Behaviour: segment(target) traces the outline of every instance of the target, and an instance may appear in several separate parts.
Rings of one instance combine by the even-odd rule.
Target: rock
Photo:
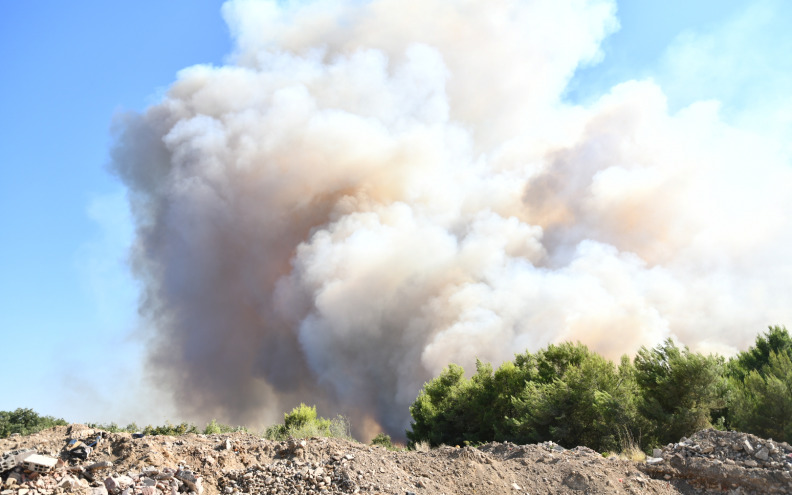
[[[105,487],[110,494],[115,495],[120,493],[124,489],[134,485],[134,480],[128,476],[122,475],[115,477],[107,477],[104,481]]]
[[[743,462],[743,463],[745,466],[754,468],[758,466],[758,462],[751,459],[749,459]]]
[[[750,442],[746,438],[742,443],[743,450],[749,454],[753,454],[754,453],[754,449]]]
[[[758,459],[763,461],[767,461],[769,458],[769,451],[766,447],[762,447],[754,456]]]
[[[574,471],[563,480],[563,484],[575,491],[583,491],[587,490],[588,486],[588,481],[585,475],[576,471]]]
[[[87,469],[91,471],[109,468],[113,466],[113,463],[110,461],[104,460],[106,461],[101,461],[93,464],[87,467]]]
[[[521,489],[521,487],[516,483],[512,483],[511,487],[512,487],[513,490],[520,491]]]
[[[652,457],[657,458],[661,458],[662,456],[662,450],[657,448],[654,448],[652,452]]]
[[[202,481],[200,477],[195,476],[195,474],[188,470],[184,470],[180,469],[174,475],[175,478],[181,481],[187,485],[191,490],[196,492],[199,495],[203,493]]]
[[[66,475],[57,483],[56,487],[62,489],[66,491],[71,491],[77,484],[77,479],[71,476]]]

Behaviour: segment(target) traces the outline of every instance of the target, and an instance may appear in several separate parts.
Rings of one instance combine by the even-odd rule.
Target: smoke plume
[[[400,436],[409,422],[409,407],[422,385],[451,361],[471,367],[477,357],[498,364],[518,353],[566,340],[579,341],[612,358],[673,337],[697,350],[729,353],[747,346],[762,328],[792,321],[791,178],[787,159],[772,142],[721,121],[716,102],[700,102],[670,114],[662,90],[651,81],[628,81],[587,107],[563,102],[563,89],[578,66],[598,60],[600,41],[617,27],[614,2],[601,0],[558,2],[495,0],[323,0],[285,4],[276,1],[232,0],[222,7],[237,46],[227,66],[193,66],[182,71],[159,103],[121,119],[112,167],[127,186],[136,224],[132,269],[142,282],[141,311],[150,330],[149,370],[168,388],[184,416],[247,424],[272,421],[299,401],[318,404],[322,414],[346,413],[362,437],[380,428]]]

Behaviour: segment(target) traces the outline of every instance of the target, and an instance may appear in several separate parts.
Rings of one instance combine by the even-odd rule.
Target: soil
[[[35,449],[40,454],[63,459],[64,463],[48,474],[38,475],[16,468],[15,483],[8,479],[13,470],[3,473],[2,495],[46,495],[58,493],[100,494],[108,486],[111,494],[202,492],[209,495],[226,494],[292,493],[298,494],[369,493],[413,495],[470,494],[482,495],[511,494],[671,494],[750,493],[735,485],[714,489],[698,486],[689,472],[683,477],[657,471],[650,475],[643,463],[603,456],[585,447],[566,449],[552,443],[525,445],[492,443],[477,447],[443,447],[426,451],[393,451],[348,440],[320,438],[274,442],[246,433],[202,435],[132,437],[129,433],[105,433],[87,460],[69,459],[64,449],[70,440],[95,438],[99,432],[81,425],[58,426],[30,436],[17,436],[0,440],[0,455],[12,450]],[[177,481],[183,479],[172,474],[180,469],[202,479],[199,484]],[[113,476],[135,483],[123,486],[104,481]],[[113,466],[89,470],[102,461],[109,461]],[[66,477],[80,482],[66,483]]]

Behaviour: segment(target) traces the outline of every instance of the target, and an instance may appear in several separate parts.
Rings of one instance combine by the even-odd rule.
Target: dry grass
[[[646,460],[646,455],[640,447],[640,442],[635,440],[631,432],[625,429],[619,431],[619,442],[621,449],[618,455],[619,458],[636,462],[642,462]]]
[[[420,452],[428,452],[430,449],[430,444],[426,441],[422,441],[415,443],[413,446],[413,450]]]

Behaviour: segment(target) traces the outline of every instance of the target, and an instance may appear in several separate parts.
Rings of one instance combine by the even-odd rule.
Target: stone
[[[759,464],[755,461],[751,459],[749,459],[745,461],[744,460],[743,464],[748,467],[757,467],[758,465]]]
[[[769,458],[769,452],[767,448],[766,447],[762,447],[754,456],[758,459],[763,461],[767,461]]]
[[[106,461],[101,461],[93,464],[87,467],[88,470],[92,471],[96,470],[109,468],[113,466],[113,463],[110,461],[104,460]]]
[[[652,457],[657,458],[661,458],[662,456],[662,450],[657,448],[654,448],[652,452]]]
[[[174,475],[175,478],[181,481],[187,485],[190,489],[200,495],[203,493],[202,481],[200,477],[195,476],[191,471],[187,470],[179,469]]]
[[[91,487],[90,490],[89,494],[92,495],[108,495],[108,491],[107,491],[106,487],[102,486],[98,487]]]
[[[742,442],[743,451],[744,449],[747,453],[752,454],[754,453],[754,449],[750,442],[746,439]]]
[[[513,482],[511,486],[513,490],[520,491],[521,489],[521,488],[518,484],[514,483]]]
[[[115,495],[119,493],[126,488],[134,485],[134,480],[128,476],[122,475],[115,477],[107,477],[104,481],[105,487],[110,494]]]
[[[77,485],[77,479],[71,476],[65,476],[57,483],[56,487],[64,490],[69,491]]]

